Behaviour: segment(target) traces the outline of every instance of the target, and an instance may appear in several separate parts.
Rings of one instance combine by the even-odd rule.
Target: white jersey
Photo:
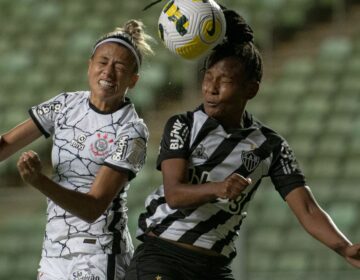
[[[127,99],[124,105],[114,113],[106,114],[97,110],[89,101],[90,92],[86,91],[63,93],[48,101],[33,107],[29,111],[32,118],[46,137],[52,135],[53,143],[52,152],[53,180],[66,188],[81,192],[88,192],[100,167],[106,165],[114,169],[128,172],[130,181],[144,165],[148,135],[148,130],[142,119],[139,118],[132,103]],[[94,223],[88,223],[66,211],[48,199],[46,230],[44,240],[42,256],[53,257],[59,257],[75,253],[106,254],[126,253],[133,250],[131,239],[127,226],[127,219],[126,194],[129,184],[118,195],[103,214]]]

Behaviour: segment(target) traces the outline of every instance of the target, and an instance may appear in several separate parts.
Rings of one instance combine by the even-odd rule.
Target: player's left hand
[[[355,245],[348,246],[344,251],[344,256],[347,261],[352,265],[357,268],[360,268],[360,244],[353,244]]]
[[[20,157],[17,163],[17,167],[20,174],[23,180],[28,183],[31,184],[36,181],[41,173],[42,165],[39,157],[38,154],[33,151],[27,151],[29,152],[24,152]]]

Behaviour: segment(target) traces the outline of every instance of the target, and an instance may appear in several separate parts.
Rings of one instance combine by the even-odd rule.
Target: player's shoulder
[[[56,96],[55,95],[54,101],[57,101],[64,104],[75,103],[73,102],[79,103],[87,101],[90,93],[87,91],[75,91],[73,92],[62,92]]]
[[[125,133],[125,132],[132,135],[137,135],[139,136],[148,138],[149,134],[149,131],[145,121],[136,114],[135,113],[132,117],[124,119],[119,119],[118,122],[121,133]]]
[[[168,119],[167,121],[167,125],[177,123],[183,125],[187,125],[185,126],[191,127],[195,117],[195,114],[197,110],[193,111],[188,111],[175,114],[171,115]]]
[[[165,133],[169,133],[173,134],[173,133],[177,134],[181,132],[182,131],[190,131],[192,126],[193,126],[193,114],[190,112],[184,112],[186,113],[181,113],[175,114],[169,117],[165,124],[164,131]]]
[[[275,137],[282,137],[281,134],[269,125],[266,121],[260,120],[250,113],[246,111],[246,118],[252,127],[255,127],[261,130],[264,134],[271,135]]]
[[[275,129],[273,128],[264,121],[258,119],[248,112],[246,112],[247,116],[246,117],[249,124],[252,128],[256,128],[268,141],[268,142],[273,144],[273,145],[277,146],[286,141],[285,137]]]
[[[65,97],[70,101],[76,101],[80,102],[84,100],[88,100],[90,96],[90,92],[88,91],[73,91],[71,92],[65,92],[63,93],[64,97]]]

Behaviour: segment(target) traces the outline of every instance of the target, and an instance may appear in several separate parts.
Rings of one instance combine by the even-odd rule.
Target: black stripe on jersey
[[[188,216],[191,215],[192,212],[196,210],[197,209],[181,209],[183,210],[178,210],[170,215],[169,215],[159,224],[152,230],[155,234],[159,236],[160,235],[165,231],[167,230],[167,228],[171,226],[173,222],[174,222],[180,219],[183,219]]]
[[[107,279],[105,280],[114,280],[115,278],[116,259],[116,255],[115,254],[112,254],[108,255],[107,272]]]
[[[200,166],[196,166],[196,172],[201,173],[196,175],[201,175],[202,172],[209,172],[218,165],[222,163],[231,153],[234,149],[241,141],[241,139],[237,136],[230,136],[230,138],[226,139],[225,139],[220,143],[216,149],[211,155],[208,160],[201,165]],[[253,131],[248,129],[247,133],[249,134]],[[246,135],[244,135],[245,139]]]
[[[229,258],[231,261],[234,257],[235,259],[236,254],[236,251],[232,251],[229,256]]]
[[[224,139],[216,149],[211,155],[208,160],[201,165],[202,166],[197,166],[197,169],[199,169],[202,171],[208,171],[208,172],[224,161],[234,149],[238,144],[239,142],[232,139]]]
[[[266,139],[260,146],[252,151],[255,155],[259,157],[260,159],[259,163],[263,160],[270,156],[273,150],[274,146],[278,145],[280,143],[280,139],[279,137],[275,137],[271,135],[265,133],[269,130],[263,127],[262,126],[261,130]],[[251,172],[248,171],[244,165],[243,163],[235,172],[236,173],[240,174],[245,177],[247,177]]]
[[[187,231],[176,241],[185,243],[192,244],[202,235],[208,232],[219,224],[219,221],[222,225],[222,221],[226,221],[227,220],[233,216],[232,214],[223,210],[219,210],[216,214],[211,216],[208,220],[200,222],[194,227],[190,230]]]
[[[215,167],[216,167],[218,163],[223,161],[232,151],[238,144],[240,142],[234,140],[235,139],[229,139],[224,139],[221,143],[206,162],[200,166],[196,166],[196,172],[199,177],[203,172],[207,172],[211,171]],[[157,225],[154,231],[156,234],[160,234],[165,231],[169,227],[173,224],[172,223],[178,219],[182,219],[191,214],[195,209],[190,210],[188,208],[186,211],[182,210],[179,210],[165,218],[161,223]],[[225,215],[226,219],[230,218]],[[208,225],[212,226],[212,222]],[[197,231],[198,235],[201,231]]]
[[[230,231],[224,239],[219,240],[216,242],[214,244],[211,249],[217,252],[221,253],[221,252],[225,246],[229,244],[231,240],[235,237],[236,233],[240,228],[241,225],[243,221],[242,219],[239,224],[234,227],[233,231]],[[261,180],[259,180],[249,193],[247,195],[245,199],[241,202],[239,214],[240,212],[241,214],[245,206],[251,199],[253,195],[258,188],[261,182]]]
[[[122,218],[122,212],[116,211],[121,208],[121,200],[118,196],[115,200],[114,198],[113,204],[112,211],[114,211],[114,217],[110,224],[108,228],[110,232],[113,232],[113,236],[112,253],[114,254],[121,253],[121,248],[120,244],[121,240],[121,232],[116,227],[116,226]]]
[[[239,143],[241,139],[237,136],[231,137],[223,140],[210,157],[205,163],[200,166],[196,166],[196,172],[198,176],[205,172],[209,172],[225,159],[233,150]],[[157,225],[153,231],[157,234],[161,234],[169,227],[178,219],[182,219],[191,214],[195,209],[189,210],[188,208],[186,211],[182,210],[179,210],[165,218],[161,223]],[[207,134],[216,128],[218,124],[215,120],[208,118],[198,134],[194,143],[193,147],[198,145]],[[253,130],[249,129],[244,136],[250,134]],[[231,216],[224,215],[223,219],[224,218],[229,219]],[[147,217],[151,217],[154,212],[152,214],[148,212]],[[146,228],[146,224],[141,224],[144,226],[143,230],[147,229]],[[202,231],[197,231],[198,235]],[[211,222],[209,226],[212,226]],[[146,219],[142,218],[144,221]]]
[[[165,203],[166,203],[165,198],[166,197],[158,197],[160,198],[151,200],[150,204],[146,207],[146,212],[140,214],[139,218],[138,223],[139,228],[145,232],[147,230],[146,219],[152,216],[156,211],[157,207]]]

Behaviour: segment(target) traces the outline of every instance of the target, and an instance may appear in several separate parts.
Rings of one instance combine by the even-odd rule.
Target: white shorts
[[[116,280],[124,279],[125,275],[125,271],[130,262],[131,254],[121,255],[115,255],[99,254],[95,255],[87,254],[76,254],[63,257],[41,257],[38,273],[38,280]]]

